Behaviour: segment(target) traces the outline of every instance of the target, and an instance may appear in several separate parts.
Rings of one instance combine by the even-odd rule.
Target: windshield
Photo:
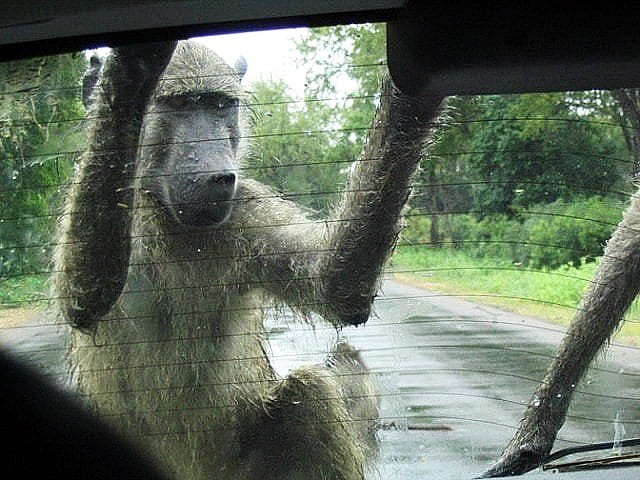
[[[371,314],[361,327],[340,324],[331,305],[309,304],[306,295],[351,281],[347,259],[333,270],[335,281],[320,285],[319,272],[301,267],[320,264],[325,251],[340,251],[341,244],[320,242],[359,219],[344,212],[350,192],[380,194],[376,183],[352,180],[388,153],[373,155],[365,146],[376,130],[376,110],[385,110],[381,82],[386,72],[384,24],[368,24],[241,34],[195,39],[196,47],[177,46],[185,65],[170,62],[140,121],[140,145],[123,144],[146,169],[123,162],[124,181],[107,189],[118,212],[125,212],[131,229],[123,237],[115,220],[102,233],[100,245],[116,245],[125,237],[129,251],[121,284],[96,324],[66,319],[59,306],[71,297],[71,311],[92,310],[74,303],[76,290],[61,290],[59,276],[87,268],[66,256],[65,246],[82,242],[90,256],[93,242],[71,234],[74,213],[90,211],[89,201],[69,203],[77,191],[90,190],[100,179],[82,175],[86,156],[110,155],[97,131],[108,114],[99,94],[110,51],[105,49],[0,64],[0,338],[5,346],[97,410],[107,422],[163,459],[167,450],[176,456],[164,466],[171,474],[199,476],[222,464],[245,465],[279,463],[268,455],[245,458],[227,450],[207,460],[204,444],[231,431],[232,445],[282,444],[296,427],[284,416],[271,431],[252,408],[259,400],[270,408],[291,379],[318,387],[317,410],[329,409],[327,397],[342,396],[349,421],[366,428],[345,436],[364,445],[366,478],[469,478],[488,469],[509,442],[555,355],[586,288],[602,279],[593,278],[607,244],[635,190],[632,182],[640,176],[640,97],[635,89],[451,97],[427,123],[407,205],[399,205],[401,229],[383,266]],[[573,393],[567,419],[554,444],[554,450],[598,442],[616,442],[639,436],[640,354],[638,350],[640,311],[633,302],[624,323],[578,383],[565,386]],[[329,377],[339,370],[331,395],[308,379]],[[104,255],[93,260],[96,272],[119,262],[121,257]],[[211,166],[208,161],[226,148],[239,160]],[[203,73],[190,67],[212,61],[220,69]],[[201,57],[203,45],[221,56],[215,61]],[[97,189],[88,198],[97,206],[106,196]],[[77,231],[89,229],[99,214],[91,214]],[[372,250],[358,250],[363,266]],[[289,403],[302,402],[293,388]],[[325,230],[302,230],[308,224]]]

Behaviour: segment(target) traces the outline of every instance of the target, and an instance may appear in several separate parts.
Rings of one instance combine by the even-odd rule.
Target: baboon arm
[[[95,118],[87,137],[87,149],[81,161],[78,174],[74,180],[62,222],[62,231],[55,255],[54,294],[66,319],[76,326],[89,327],[93,321],[106,313],[120,294],[126,278],[130,249],[129,241],[133,192],[130,185],[136,157],[141,126],[145,107],[175,48],[175,42],[168,42],[116,48],[105,65],[96,101],[96,109],[90,113]]]
[[[322,297],[329,310],[329,316],[346,323],[358,324],[367,320],[372,301],[377,292],[379,278],[385,263],[391,253],[400,229],[400,216],[410,194],[412,178],[421,159],[443,99],[439,96],[412,97],[402,94],[393,84],[390,78],[386,76],[382,86],[380,104],[373,121],[370,135],[364,150],[362,159],[355,164],[347,184],[341,210],[329,225],[330,233],[327,239],[327,253],[321,261],[319,268],[321,279]]]
[[[573,391],[598,352],[607,342],[640,290],[640,191],[638,191],[609,242],[593,279],[584,294],[576,314],[543,381],[532,397],[517,431],[500,458],[483,476],[494,477],[524,473],[542,463],[551,450],[557,434],[564,422]]]
[[[324,222],[296,221],[291,225],[278,227],[271,242],[264,242],[268,253],[258,263],[258,275],[267,276],[277,271],[274,281],[267,280],[264,287],[290,304],[301,305],[304,310],[314,310],[335,324],[360,324],[367,320],[372,302],[377,290],[379,276],[398,236],[400,215],[409,195],[412,177],[419,162],[434,119],[439,111],[442,97],[411,97],[401,94],[387,76],[383,83],[380,103],[362,159],[355,164],[336,215]]]

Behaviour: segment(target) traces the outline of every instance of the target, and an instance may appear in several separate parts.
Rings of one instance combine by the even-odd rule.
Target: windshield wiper
[[[579,460],[568,462],[563,462],[553,463],[557,460],[575,454],[605,450],[620,449],[628,447],[640,446],[640,438],[633,438],[611,442],[607,442],[584,445],[562,449],[550,454],[545,461],[543,466],[543,470],[553,470],[565,471],[591,469],[616,466],[640,465],[640,452],[616,453],[602,457]]]

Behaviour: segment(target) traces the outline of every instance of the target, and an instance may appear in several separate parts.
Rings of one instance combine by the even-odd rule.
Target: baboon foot
[[[376,457],[379,447],[376,433],[378,428],[380,400],[378,388],[369,370],[362,359],[360,352],[345,341],[339,341],[334,347],[325,363],[329,370],[334,372],[336,381],[341,391],[344,404],[355,426],[354,430],[360,438],[360,442],[365,448],[367,457]]]
[[[364,363],[358,350],[353,347],[345,340],[340,340],[333,348],[326,361],[326,365],[331,368],[344,368],[344,367],[361,369],[364,371],[368,371]]]

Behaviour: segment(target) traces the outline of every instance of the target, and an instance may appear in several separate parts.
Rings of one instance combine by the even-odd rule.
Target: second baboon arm
[[[410,192],[412,179],[420,160],[442,102],[442,97],[412,97],[401,94],[387,76],[383,82],[380,101],[362,157],[353,167],[341,202],[336,209],[336,214],[325,221],[299,221],[297,225],[279,228],[267,250],[272,250],[271,254],[264,257],[257,275],[276,275],[276,282],[265,281],[265,288],[294,306],[301,305],[303,310],[314,310],[335,324],[361,324],[368,318],[372,302],[377,290],[380,275],[396,241],[400,226],[400,217]]]
[[[609,339],[640,290],[640,191],[638,191],[613,235],[608,243],[595,274],[583,296],[575,316],[543,381],[533,395],[517,431],[499,460],[483,475],[487,477],[518,474],[537,466],[551,450],[557,434],[564,422],[573,392],[596,355]]]
[[[97,94],[96,107],[90,114],[91,119],[87,139],[87,147],[80,164],[78,175],[74,177],[62,224],[62,230],[54,256],[54,294],[66,319],[76,326],[87,327],[107,312],[120,294],[126,279],[130,248],[129,232],[131,219],[132,193],[131,185],[143,116],[146,105],[175,48],[175,42],[165,42],[123,47],[115,50],[106,63]]]

